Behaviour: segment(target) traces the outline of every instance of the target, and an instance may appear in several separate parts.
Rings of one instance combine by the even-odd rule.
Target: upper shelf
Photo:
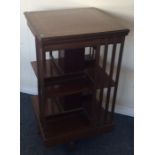
[[[126,34],[130,31],[125,27],[120,24],[117,19],[116,19],[104,11],[94,8],[75,8],[73,9],[53,10],[44,11],[26,12],[24,13],[26,17],[29,26],[31,30],[34,35],[41,39],[53,38],[57,38],[71,36],[83,35],[105,33],[115,33],[120,32]]]
[[[92,91],[94,87],[93,83],[87,75],[83,72],[82,71],[77,73],[70,73],[68,74],[60,73],[55,65],[52,60],[46,60],[46,66],[44,80],[45,78],[46,95],[47,97],[56,96],[61,96],[78,93],[83,91],[87,91],[88,92]],[[34,71],[37,77],[37,62],[35,61],[31,63]]]
[[[56,68],[55,66],[54,68],[54,65],[51,60],[46,60],[45,63],[46,69],[45,67],[45,72],[44,77],[46,78],[53,77],[57,77],[58,76],[58,72]],[[37,77],[38,77],[37,68],[37,61],[32,61],[31,64],[33,69],[36,76]]]
[[[45,67],[46,65],[44,76],[46,78],[57,77],[65,74],[63,73],[62,69],[59,67],[58,60],[59,59],[54,59],[53,57],[52,62],[50,59],[45,61]],[[85,55],[85,67],[88,68],[92,67],[94,65],[95,61],[95,60],[90,57],[89,55]],[[38,78],[37,71],[37,61],[32,61],[31,64],[35,73],[35,74]],[[76,75],[80,73],[74,73]],[[68,73],[67,75],[69,75]]]

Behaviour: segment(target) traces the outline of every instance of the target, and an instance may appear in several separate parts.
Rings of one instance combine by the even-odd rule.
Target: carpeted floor
[[[21,93],[21,133],[20,131],[21,137],[21,146],[20,151],[21,149],[21,155],[65,155],[69,154],[76,155],[133,155],[134,153],[134,121],[133,117],[130,117],[116,114],[115,117],[116,126],[112,133],[104,134],[98,136],[77,141],[76,144],[76,148],[73,152],[69,152],[68,150],[68,146],[64,144],[65,145],[60,145],[50,148],[49,148],[44,145],[40,135],[33,109],[31,102],[31,96],[27,94]]]

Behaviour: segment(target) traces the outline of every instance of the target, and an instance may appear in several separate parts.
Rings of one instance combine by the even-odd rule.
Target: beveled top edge
[[[72,33],[59,33],[51,35],[50,33],[42,33],[43,31],[43,27],[42,29],[37,28],[37,27],[33,21],[31,17],[32,14],[43,13],[57,13],[65,11],[70,11],[81,10],[85,11],[86,10],[96,10],[94,11],[99,12],[100,15],[104,14],[107,16],[105,17],[109,16],[109,18],[114,18],[109,15],[108,16],[104,11],[97,8],[92,7],[88,7],[86,8],[76,8],[62,9],[48,10],[32,11],[29,12],[29,11],[24,12],[24,14],[27,20],[29,26],[33,34],[39,38],[40,39],[51,39],[67,37],[73,37],[82,35],[82,36],[103,34],[112,33],[122,32],[123,33],[126,35],[127,35],[129,31],[130,30],[126,28],[122,26],[122,27],[115,29],[111,31],[102,31],[101,27],[100,26],[101,32],[100,30],[92,31],[91,30],[86,32],[84,31],[77,31],[77,33],[72,31]],[[66,25],[66,30],[69,30],[67,26]],[[102,25],[104,23],[102,20],[102,23],[99,21]],[[59,22],[58,19],[57,22]],[[72,29],[74,29],[73,26]],[[94,24],[92,21],[91,22]],[[120,26],[115,26],[118,27]],[[46,31],[49,32],[51,31]],[[65,32],[65,30],[63,31]],[[56,29],[56,26],[55,27]],[[44,28],[45,30],[45,27]],[[92,28],[93,30],[93,27]]]

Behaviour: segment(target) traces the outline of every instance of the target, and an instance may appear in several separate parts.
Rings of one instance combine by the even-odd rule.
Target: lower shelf
[[[48,119],[46,119],[46,121],[44,124],[44,126],[40,121],[39,117],[38,100],[38,96],[34,96],[32,97],[34,109],[37,117],[40,128],[41,134],[46,145],[51,146],[53,145],[65,143],[83,138],[92,136],[100,133],[109,132],[113,129],[114,125],[113,123],[109,123],[101,126],[93,126],[88,119],[86,114],[84,112],[80,111],[74,112],[64,116],[63,117],[59,116]]]

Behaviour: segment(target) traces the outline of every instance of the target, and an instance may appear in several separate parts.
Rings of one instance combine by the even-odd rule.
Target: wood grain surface
[[[125,27],[124,27],[114,18],[110,16],[106,13],[105,12],[95,8],[76,8],[78,9],[73,9],[53,10],[44,11],[26,12],[24,13],[27,19],[29,27],[31,27],[31,30],[35,36],[36,35],[39,38],[46,38],[64,36],[80,35],[87,34],[99,33],[115,31],[121,30],[125,30]]]

